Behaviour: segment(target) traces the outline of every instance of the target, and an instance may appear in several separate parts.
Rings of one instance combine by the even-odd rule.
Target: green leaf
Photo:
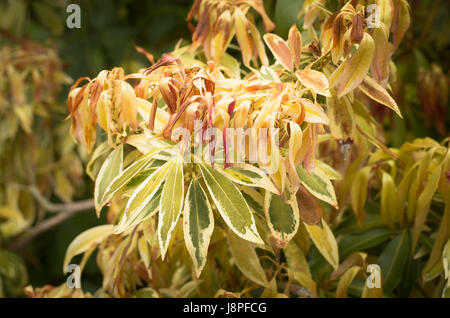
[[[182,158],[176,157],[174,160],[174,164],[170,165],[161,195],[159,216],[158,221],[158,236],[161,252],[162,259],[164,259],[175,226],[180,216],[183,205],[184,189],[184,184],[183,165]]]
[[[189,253],[193,262],[196,275],[198,278],[205,264],[206,264],[208,248],[211,237],[214,227],[214,221],[212,209],[205,193],[198,180],[194,179],[191,183],[187,192],[183,214],[183,225],[185,242]]]
[[[288,34],[289,29],[292,25],[292,24],[296,23],[297,16],[303,4],[304,0],[299,0],[295,1],[291,0],[277,0],[275,6],[275,15],[274,20],[276,27],[276,33],[280,35],[281,37],[286,38]]]
[[[435,169],[430,176],[426,181],[425,185],[422,191],[417,199],[416,212],[414,225],[413,238],[413,246],[415,247],[418,240],[419,236],[423,229],[425,224],[430,207],[431,201],[438,187],[442,169],[443,161]],[[450,155],[450,150],[447,154]]]
[[[210,194],[219,212],[226,223],[237,235],[246,240],[259,244],[264,244],[257,230],[254,218],[247,203],[241,193],[231,181],[225,176],[217,171],[213,170],[209,164],[203,164],[199,164],[201,172]]]
[[[313,195],[317,198],[328,203],[333,206],[337,208],[337,201],[334,189],[332,184],[330,180],[320,169],[316,169],[309,175],[304,167],[301,164],[297,169],[297,173],[303,186]]]
[[[353,281],[357,274],[361,271],[361,267],[359,266],[353,266],[347,270],[342,276],[339,280],[339,282],[336,291],[336,298],[346,298],[347,296],[347,291],[350,285]]]
[[[394,181],[391,175],[383,171],[382,174],[381,202],[381,216],[385,224],[393,229],[395,219],[398,212],[397,202],[398,198],[397,191]]]
[[[404,230],[389,243],[380,255],[378,261],[382,271],[383,277],[383,287],[386,292],[391,292],[401,281],[409,257],[411,246],[411,240],[408,231]]]
[[[242,239],[237,236],[230,233],[229,236],[229,244],[232,256],[233,256],[237,266],[242,273],[248,278],[254,282],[258,284],[263,286],[267,286],[268,282],[264,271],[261,265],[257,254],[252,244],[247,241]]]
[[[292,196],[290,201],[286,202],[278,195],[274,195],[266,190],[264,209],[269,228],[278,245],[283,248],[295,235],[299,226],[299,211],[295,195]]]
[[[379,245],[387,240],[391,237],[394,232],[390,229],[384,227],[382,228],[375,228],[362,233],[358,234],[347,235],[342,238],[339,243],[339,249],[341,257],[345,259],[349,255],[354,252],[363,251],[368,249]]]
[[[4,284],[4,288],[6,292],[6,296],[14,296],[23,294],[23,289],[28,282],[28,276],[27,269],[24,264],[22,259],[17,255],[11,252],[6,250],[0,249],[0,295],[4,297],[2,290]]]
[[[35,11],[36,16],[40,23],[55,35],[61,35],[64,30],[64,24],[59,13],[51,6],[47,4],[38,2],[33,2],[33,8]]]
[[[224,53],[220,62],[220,65],[223,66],[228,69],[232,73],[234,78],[239,79],[240,79],[240,65],[238,61],[228,53]]]
[[[123,145],[120,145],[117,149],[113,150],[108,156],[102,165],[96,179],[94,193],[94,198],[95,206],[97,214],[99,214],[102,207],[103,207],[102,202],[104,202],[105,192],[108,187],[116,176],[122,172],[123,166]]]

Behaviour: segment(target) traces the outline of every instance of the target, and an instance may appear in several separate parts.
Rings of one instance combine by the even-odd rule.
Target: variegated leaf
[[[201,163],[199,165],[201,172],[210,194],[219,212],[226,223],[233,231],[237,235],[246,240],[259,244],[264,244],[257,230],[254,218],[247,203],[241,193],[229,179],[219,172],[212,169],[210,165]]]
[[[164,259],[167,249],[169,245],[173,230],[180,216],[183,205],[184,190],[184,186],[183,163],[180,157],[175,157],[172,165],[169,167],[167,175],[163,188],[161,196],[158,223],[158,236],[161,252],[162,259]]]
[[[332,232],[329,228],[326,222],[322,219],[321,225],[311,225],[305,224],[305,225],[312,240],[319,251],[322,255],[332,267],[336,270],[339,265],[339,259],[338,248],[336,240]]]
[[[117,191],[124,187],[132,178],[145,169],[152,163],[153,157],[167,147],[161,147],[152,150],[146,154],[129,166],[114,178],[111,182],[106,188],[103,196],[101,202],[100,200],[96,209],[98,210],[102,208],[105,204],[109,202]]]
[[[258,187],[263,188],[271,192],[279,194],[279,192],[265,172],[258,168],[249,164],[245,163],[240,163],[238,164],[234,164],[224,169],[217,167],[217,170],[227,177],[232,181],[236,183],[248,186]]]
[[[121,144],[119,147],[110,153],[106,159],[101,167],[96,179],[94,193],[94,200],[97,214],[98,216],[103,205],[101,204],[104,200],[105,193],[107,188],[115,177],[122,172],[123,166],[123,147]]]
[[[319,169],[314,169],[311,174],[308,174],[305,168],[301,164],[297,169],[297,173],[303,186],[313,195],[317,198],[328,203],[333,206],[337,208],[337,201],[335,192],[332,184],[329,178]]]
[[[299,226],[299,212],[296,197],[292,196],[288,202],[285,202],[282,197],[278,195],[274,195],[266,190],[264,209],[269,228],[278,245],[283,248],[295,235]]]
[[[208,248],[211,237],[214,227],[214,222],[213,213],[210,204],[206,195],[198,180],[194,179],[191,183],[188,190],[185,201],[183,213],[183,225],[185,242],[189,253],[193,262],[196,276],[199,277],[202,270],[206,263]]]

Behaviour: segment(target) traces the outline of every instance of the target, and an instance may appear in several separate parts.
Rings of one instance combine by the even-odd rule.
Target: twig
[[[76,206],[77,202],[61,203],[53,203],[51,202],[41,194],[39,190],[36,186],[32,185],[24,185],[15,183],[11,183],[9,184],[18,189],[26,191],[30,193],[42,207],[45,210],[49,212],[59,212],[63,210],[69,210],[73,209],[74,204],[76,209]]]
[[[294,295],[298,297],[309,298],[314,298],[314,295],[304,287],[296,284],[288,284],[287,282],[283,281],[279,281],[277,286],[283,290],[287,287],[289,286],[289,292]]]
[[[15,250],[19,250],[23,248],[27,243],[42,233],[53,228],[67,219],[78,213],[89,210],[94,208],[94,203],[93,199],[84,200],[76,202],[72,202],[65,204],[61,204],[64,208],[60,210],[58,214],[50,218],[45,220],[21,235],[12,242],[8,247],[8,249]]]

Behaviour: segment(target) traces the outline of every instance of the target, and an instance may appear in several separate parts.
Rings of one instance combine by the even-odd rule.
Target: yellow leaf
[[[110,224],[104,225],[94,227],[87,230],[78,235],[71,243],[67,249],[64,261],[63,269],[64,273],[65,273],[71,259],[75,256],[82,253],[88,251],[91,247],[96,245],[103,241],[107,237],[112,233],[114,226],[115,225]]]
[[[336,240],[332,232],[329,228],[326,222],[322,218],[322,226],[318,225],[311,225],[305,224],[305,225],[312,240],[319,251],[322,255],[333,268],[337,269],[339,265],[339,259],[338,248]]]
[[[360,271],[361,267],[357,266],[353,266],[344,273],[340,279],[337,287],[336,294],[336,298],[346,298],[347,296],[347,292],[348,288],[356,276]]]
[[[333,83],[336,87],[338,98],[340,98],[355,89],[363,80],[366,76],[372,62],[375,46],[373,39],[369,34],[365,33],[364,34],[363,38],[356,52],[348,59],[343,62],[346,66],[341,65],[335,72],[339,72],[340,74],[339,78]],[[342,70],[341,67],[345,67]]]
[[[229,237],[229,245],[233,256],[235,260],[238,267],[245,276],[254,282],[258,284],[263,286],[267,286],[268,282],[264,271],[261,265],[258,257],[252,244],[247,241],[240,238],[230,232]]]

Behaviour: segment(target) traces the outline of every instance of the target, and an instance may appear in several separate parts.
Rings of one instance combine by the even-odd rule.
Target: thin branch
[[[50,202],[47,198],[42,195],[37,187],[33,185],[24,185],[15,183],[11,183],[9,184],[18,189],[26,191],[30,193],[42,207],[42,208],[48,212],[53,212],[53,213],[62,211],[63,210],[69,210],[73,209],[73,205],[77,205],[77,202],[61,203],[54,203]]]
[[[294,295],[298,297],[307,298],[315,298],[313,294],[304,287],[299,285],[290,283],[283,281],[278,281],[278,287],[282,290],[286,289],[286,287],[289,287],[289,292]]]
[[[44,232],[49,230],[53,228],[67,219],[78,213],[86,211],[94,208],[94,203],[93,199],[86,200],[64,204],[63,203],[64,208],[56,215],[50,218],[43,221],[32,228],[15,239],[11,243],[8,248],[12,250],[18,250],[22,249],[25,245],[36,237]]]

